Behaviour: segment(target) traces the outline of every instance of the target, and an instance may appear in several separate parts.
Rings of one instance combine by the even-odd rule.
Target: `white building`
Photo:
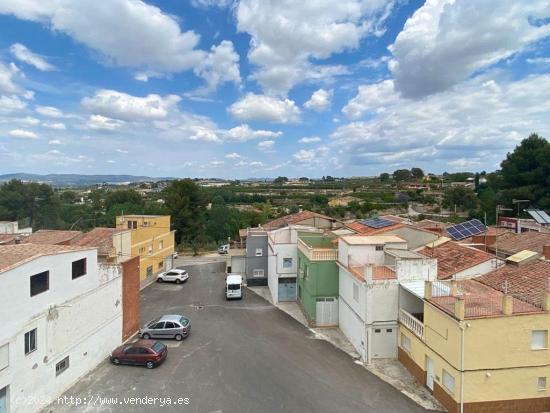
[[[32,228],[28,227],[29,228],[19,228],[18,223],[17,221],[0,221],[0,234],[17,234],[28,235],[32,233]]]
[[[297,255],[298,232],[315,232],[320,233],[322,230],[307,226],[293,225],[266,232],[268,237],[268,286],[272,297],[273,303],[277,303],[281,301],[296,301]]]
[[[32,413],[43,408],[104,359],[122,340],[122,271],[120,266],[105,266],[97,263],[97,249],[59,245],[19,244],[0,247],[0,311],[2,322],[0,333],[0,411]]]
[[[435,280],[437,276],[437,261],[407,249],[407,242],[394,235],[382,235],[368,236],[352,235],[339,238],[338,258],[339,276],[339,327],[361,356],[363,360],[369,362],[374,358],[397,358],[397,349],[399,306],[399,283],[419,280]]]

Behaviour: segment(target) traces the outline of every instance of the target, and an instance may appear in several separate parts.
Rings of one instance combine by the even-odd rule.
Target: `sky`
[[[47,0],[0,0],[0,172],[114,174],[184,177],[252,178],[273,177],[369,176],[402,168],[420,167],[427,172],[493,171],[521,140],[534,132],[550,137],[550,3],[546,0],[219,0]]]

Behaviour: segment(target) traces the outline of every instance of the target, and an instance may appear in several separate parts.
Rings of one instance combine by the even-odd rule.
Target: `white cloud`
[[[93,158],[83,155],[70,156],[58,150],[51,150],[44,153],[32,154],[29,155],[28,158],[30,162],[46,162],[50,163],[54,165],[60,165],[60,166],[73,164],[78,163],[89,163],[93,161]]]
[[[194,7],[200,7],[204,8],[213,7],[224,8],[229,6],[233,4],[234,0],[191,0],[191,4],[192,3]]]
[[[241,0],[236,9],[237,28],[241,32],[248,32],[251,37],[251,46],[248,56],[251,63],[259,66],[253,76],[268,93],[284,94],[296,84],[309,78],[311,74],[316,72],[312,60],[326,59],[334,54],[357,48],[362,38],[369,34],[378,35],[382,33],[381,25],[387,16],[393,5],[394,1],[376,0],[335,0],[313,1],[291,0]]]
[[[17,119],[13,119],[19,123],[26,124],[24,125],[34,126],[39,124],[40,122],[40,120],[36,118],[28,116],[25,116],[27,117]]]
[[[64,130],[66,129],[66,125],[63,123],[59,122],[57,123],[43,123],[42,126],[49,129],[56,130]]]
[[[176,140],[199,141],[210,143],[220,143],[221,139],[219,135],[220,131],[216,124],[210,118],[185,112],[181,112],[167,120],[157,121],[153,122],[154,126],[161,132],[161,136]]]
[[[60,145],[63,143],[58,139],[53,139],[48,141],[48,144],[53,145]]]
[[[26,130],[19,129],[15,129],[8,132],[11,137],[17,138],[30,139],[37,139],[38,137],[34,132]]]
[[[294,159],[295,159],[300,162],[310,163],[311,162],[315,159],[316,155],[316,151],[314,150],[309,150],[301,149],[293,155]]]
[[[41,71],[50,71],[55,69],[55,66],[52,65],[43,57],[30,51],[27,47],[19,43],[15,43],[10,47],[10,51],[13,56],[17,59],[23,62],[33,66]]]
[[[118,148],[117,147],[116,152],[117,152],[121,154],[127,154],[130,152],[127,150],[125,150]]]
[[[244,142],[256,139],[275,138],[279,137],[283,133],[279,131],[275,132],[267,130],[255,130],[251,128],[247,124],[243,124],[227,131],[224,136],[226,141],[240,142]]]
[[[91,129],[96,130],[112,131],[120,128],[124,126],[125,122],[100,115],[91,115],[87,121],[86,126]]]
[[[233,116],[240,119],[246,120],[267,121],[277,123],[285,123],[298,122],[300,119],[300,110],[292,100],[288,99],[281,100],[270,96],[249,93],[241,99],[231,105],[228,109],[229,113]]]
[[[257,147],[260,151],[268,153],[270,152],[274,152],[274,149],[275,141],[271,140],[267,140],[267,141],[258,142]]]
[[[7,115],[5,114],[10,114],[14,112],[20,111],[26,108],[27,104],[17,96],[13,95],[11,96],[0,96],[0,114]]]
[[[306,108],[320,112],[329,109],[331,102],[333,92],[332,90],[328,91],[323,89],[319,89],[313,93],[311,97],[304,105]]]
[[[18,68],[13,63],[7,66],[0,62],[0,93],[4,93],[13,94],[21,92],[21,88],[15,83],[15,77],[20,73]]]
[[[298,143],[307,144],[320,142],[321,140],[321,138],[317,136],[312,136],[310,137],[304,137],[298,140]]]
[[[356,119],[368,112],[382,112],[387,106],[396,102],[399,98],[394,89],[394,84],[393,80],[386,80],[381,82],[373,84],[359,86],[357,96],[350,100],[342,110],[343,113],[349,118]]]
[[[522,139],[534,131],[546,136],[550,136],[550,119],[547,115],[550,111],[550,75],[533,75],[518,81],[502,80],[498,81],[491,79],[491,72],[458,85],[453,89],[417,100],[396,97],[387,100],[382,110],[371,110],[372,116],[366,121],[357,121],[338,127],[331,136],[331,147],[349,158],[349,162],[359,165],[386,161],[406,163],[410,167],[414,161],[423,161],[431,167],[445,168],[449,160],[478,155],[487,150],[485,166],[495,158],[500,159]],[[385,85],[377,84],[382,90]]]
[[[67,116],[62,112],[62,111],[57,108],[50,106],[37,106],[35,110],[36,110],[36,112],[44,116],[54,118],[63,118]]]
[[[228,159],[230,159],[234,160],[242,158],[243,157],[239,154],[235,152],[227,154],[224,156]]]
[[[194,69],[195,74],[205,79],[207,86],[207,91],[214,91],[221,84],[228,82],[232,82],[239,86],[241,82],[239,67],[239,55],[235,52],[232,41],[224,40],[217,46],[212,46],[211,50],[207,57]]]
[[[550,3],[546,0],[519,1],[515,0],[498,0],[478,2],[447,0],[429,0],[410,17],[390,48],[394,58],[388,64],[395,78],[395,86],[404,96],[416,98],[443,91],[466,79],[475,72],[508,57],[550,34],[550,24],[540,25],[532,24],[533,19],[546,19],[550,14]]]
[[[137,97],[124,93],[111,90],[102,89],[97,91],[93,97],[87,97],[82,99],[82,105],[95,114],[126,121],[135,121],[161,119],[166,118],[169,112],[176,107],[181,98],[176,95],[161,96],[156,94],[151,94],[144,97]]]
[[[65,0],[54,0],[45,2],[41,0],[22,0],[0,2],[0,13],[12,14],[21,19],[35,21],[46,25],[55,31],[66,34],[96,51],[110,64],[132,67],[142,67],[163,72],[177,72],[195,67],[203,58],[204,52],[195,49],[199,41],[199,35],[192,31],[182,31],[176,19],[162,12],[159,8],[138,0],[113,0],[102,2],[96,2]]]

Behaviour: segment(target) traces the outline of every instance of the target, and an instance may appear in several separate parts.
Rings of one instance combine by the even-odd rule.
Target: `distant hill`
[[[24,173],[13,173],[9,174],[0,175],[0,183],[14,179],[42,183],[46,183],[53,186],[87,186],[106,183],[107,184],[116,184],[142,182],[148,181],[149,182],[159,181],[175,179],[176,178],[160,177],[137,176],[129,175],[92,175],[70,174],[50,174],[44,175]]]

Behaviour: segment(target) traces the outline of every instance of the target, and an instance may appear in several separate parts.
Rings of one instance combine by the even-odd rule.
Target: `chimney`
[[[454,278],[452,281],[451,279],[450,295],[453,296],[457,296],[458,294],[458,284],[456,280]]]
[[[550,260],[550,245],[544,245],[543,248],[543,254],[542,254],[545,260]]]
[[[512,315],[513,313],[513,298],[512,296],[508,294],[504,294],[502,297],[502,311],[504,315]]]
[[[454,313],[455,317],[459,320],[464,320],[465,316],[465,302],[463,297],[457,297],[456,299],[455,297],[454,308]]]
[[[425,281],[424,286],[424,298],[428,300],[432,298],[432,282],[428,281]]]

